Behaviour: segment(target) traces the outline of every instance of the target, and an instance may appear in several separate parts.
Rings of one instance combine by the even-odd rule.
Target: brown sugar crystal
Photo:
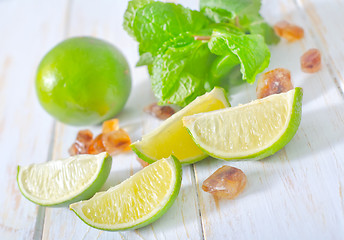
[[[123,129],[119,128],[119,119],[112,119],[103,122],[102,129],[102,133],[98,135],[93,139],[93,133],[89,130],[85,130],[79,131],[75,143],[70,147],[69,151],[70,155],[85,154],[98,154],[105,151],[112,155],[115,154],[131,150],[130,146],[131,142],[130,138],[127,132]]]
[[[119,120],[115,118],[113,119],[111,119],[103,122],[102,127],[102,133],[105,133],[103,134],[110,132],[115,131],[119,129]]]
[[[164,120],[168,118],[174,114],[175,112],[175,111],[172,107],[168,106],[160,106],[156,104],[158,103],[153,103],[144,108],[144,111],[150,114],[159,119]]]
[[[303,72],[310,73],[314,73],[320,70],[321,68],[321,54],[319,50],[317,49],[310,49],[303,54],[300,59],[301,64],[301,68]]]
[[[227,166],[225,165],[217,170],[203,182],[202,189],[207,192],[211,193],[214,197],[218,198],[222,198],[233,199],[239,195],[244,189],[246,185],[247,179],[246,175],[239,169],[234,167]]]
[[[103,134],[99,134],[91,143],[88,149],[88,154],[98,154],[105,151],[105,148],[103,144],[103,139],[102,141]]]
[[[130,146],[131,142],[130,138],[128,134],[125,130],[121,129],[119,129],[114,131],[103,134],[102,139],[103,146],[105,147],[106,152],[107,152],[112,155],[115,154],[131,150]]]
[[[288,23],[288,22],[283,20],[279,22],[274,25],[274,29],[277,35],[281,37],[286,39],[287,41],[292,42],[303,38],[304,36],[304,29],[296,25]]]
[[[79,154],[86,154],[91,143],[93,138],[93,134],[90,130],[86,129],[87,130],[82,130],[78,132],[77,136],[75,141],[69,149],[69,154],[72,156]]]
[[[267,72],[261,75],[261,76],[258,81],[256,90],[257,96],[258,99],[266,97],[273,94],[277,94],[279,93],[286,92],[294,88],[292,83],[291,80],[291,75],[289,70],[282,68],[277,68],[275,69]]]

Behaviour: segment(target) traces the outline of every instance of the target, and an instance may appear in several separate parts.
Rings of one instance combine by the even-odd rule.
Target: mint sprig
[[[221,83],[236,66],[240,65],[240,70],[242,74],[242,79],[250,83],[254,82],[257,74],[263,71],[269,65],[270,53],[266,43],[277,43],[279,39],[274,33],[272,29],[259,14],[260,0],[200,0],[201,11],[196,11],[171,3],[166,3],[150,0],[133,0],[128,3],[128,8],[124,16],[124,29],[138,41],[140,57],[137,66],[147,65],[151,76],[152,89],[161,104],[176,104],[182,107],[188,104],[198,96],[203,94]]]

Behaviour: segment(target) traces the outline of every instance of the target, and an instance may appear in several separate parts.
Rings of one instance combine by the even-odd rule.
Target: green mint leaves
[[[270,59],[270,52],[261,35],[255,34],[240,34],[240,35],[214,30],[213,34],[208,44],[210,51],[215,54],[221,56],[229,56],[236,55],[240,62],[242,76],[243,80],[245,80],[249,83],[254,83],[257,74],[261,72],[268,67]]]
[[[154,2],[154,0],[136,0],[134,1],[129,1],[127,9],[124,15],[124,20],[123,25],[124,29],[128,32],[128,34],[134,37],[135,37],[134,30],[134,22],[136,14],[137,11],[144,6],[149,3]]]
[[[257,74],[261,72],[269,65],[270,53],[266,44],[274,44],[280,40],[274,33],[272,29],[259,14],[260,0],[200,0],[201,11],[194,11],[179,5],[151,0],[133,0],[128,3],[128,7],[125,13],[123,26],[125,30],[139,42],[139,48],[140,58],[136,66],[147,65],[150,73],[153,92],[159,100],[159,104],[176,104],[183,107],[199,96],[224,82],[231,71],[239,65],[243,80],[253,84]]]
[[[160,100],[160,104],[167,104],[172,103],[180,106],[184,106],[197,97],[212,89],[214,86],[211,74],[209,70],[215,57],[210,51],[206,42],[198,41],[188,34],[184,34],[177,37],[165,45],[158,54],[153,63],[153,68],[151,78],[153,91]]]
[[[165,42],[185,32],[196,32],[204,28],[209,24],[208,20],[202,13],[185,8],[182,6],[171,3],[153,2],[145,5],[136,11],[135,17],[133,23],[133,29],[136,40],[140,43],[139,48],[140,54],[151,52],[152,56],[156,56],[159,50]]]
[[[230,13],[232,17],[232,18],[246,16],[250,16],[259,14],[259,9],[260,11],[261,4],[260,0],[200,0],[200,5],[201,11],[206,8],[214,10],[224,10]]]

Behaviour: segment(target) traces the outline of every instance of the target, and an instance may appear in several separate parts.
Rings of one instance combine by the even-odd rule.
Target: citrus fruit
[[[27,166],[18,166],[17,179],[19,188],[23,195],[29,200],[37,204],[45,206],[61,206],[92,197],[96,191],[98,191],[105,182],[111,170],[112,158],[106,152],[96,155],[78,155],[70,157],[66,159],[50,161],[45,163],[38,164],[34,164]]]
[[[173,203],[179,192],[181,184],[182,169],[179,160],[172,156],[171,157],[157,161],[138,172],[134,175],[120,184],[111,188],[105,192],[98,193],[89,200],[78,202],[70,205],[70,209],[74,211],[85,223],[95,228],[105,230],[114,231],[137,228],[145,226],[153,222],[163,215]]]
[[[126,60],[119,50],[109,43],[102,40],[90,37],[74,37],[66,40],[60,43],[47,53],[39,64],[36,77],[36,90],[40,103],[47,112],[60,121],[72,125],[86,125],[99,123],[112,117],[121,111],[128,99],[131,87],[131,79],[128,65]]]
[[[301,88],[296,88],[285,93],[271,95],[265,98],[253,101],[247,104],[206,113],[197,114],[192,116],[184,117],[183,122],[198,146],[211,156],[222,159],[262,159],[275,153],[287,144],[294,136],[299,126],[301,119],[303,93]]]
[[[183,109],[173,115],[162,123],[158,128],[143,136],[141,141],[137,141],[131,145],[132,148],[141,159],[149,163],[151,163],[159,159],[173,155],[177,157],[182,164],[196,162],[206,157],[207,155],[197,147],[190,136],[187,131],[183,126],[182,119],[185,116],[202,112],[206,112],[223,108],[230,106],[222,88],[215,88],[210,92],[205,94],[197,98]]]

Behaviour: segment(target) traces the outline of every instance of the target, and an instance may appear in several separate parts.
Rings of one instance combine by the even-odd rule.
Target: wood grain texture
[[[169,211],[155,223],[139,230],[122,232],[107,232],[94,229],[86,225],[71,211],[66,208],[40,208],[21,196],[16,185],[16,166],[67,157],[67,151],[81,127],[72,127],[56,122],[39,106],[34,89],[34,74],[39,61],[48,50],[66,37],[89,35],[107,40],[120,48],[130,65],[133,82],[131,95],[125,108],[119,115],[120,125],[128,131],[133,141],[140,139],[142,135],[157,127],[162,122],[142,112],[143,107],[154,101],[146,68],[135,68],[138,58],[137,43],[122,30],[123,15],[128,1],[89,0],[37,1],[2,0],[0,4],[0,113],[0,150],[4,155],[0,174],[2,194],[0,198],[0,239],[199,239],[344,239],[344,161],[344,93],[343,46],[344,35],[342,10],[344,1],[306,0],[263,0],[262,14],[271,25],[282,19],[298,24],[305,29],[305,39],[294,43],[288,43],[283,40],[276,46],[271,46],[271,63],[268,70],[278,67],[284,67],[291,70],[294,85],[304,88],[303,114],[301,125],[296,135],[286,147],[274,155],[261,161],[239,161],[227,162],[210,158],[196,164],[183,167],[183,179],[181,191],[176,201]],[[211,173],[225,164],[241,168],[248,176],[248,184],[243,193],[235,200],[216,200],[200,188],[202,183]],[[121,182],[142,168],[132,152],[115,156],[110,176],[104,186],[103,191]],[[323,55],[323,69],[315,74],[304,74],[300,68],[299,57],[311,47],[319,48]],[[229,99],[233,106],[255,99],[255,85],[238,84],[231,86]],[[193,9],[198,9],[198,0],[186,1],[175,1]],[[100,126],[88,127],[97,135],[101,130]]]
[[[224,239],[228,238],[245,239],[340,239],[344,236],[343,187],[343,175],[344,165],[341,159],[344,153],[343,134],[344,104],[342,94],[337,87],[334,77],[329,70],[327,52],[324,50],[324,68],[316,74],[306,74],[301,72],[299,59],[303,52],[313,47],[322,49],[321,42],[314,39],[315,31],[312,26],[306,23],[306,19],[301,9],[292,1],[267,1],[263,3],[263,14],[271,24],[284,19],[302,26],[305,30],[305,39],[291,44],[283,40],[276,46],[271,47],[271,64],[267,70],[283,66],[291,71],[294,85],[304,88],[303,113],[301,125],[296,135],[286,147],[274,155],[261,161],[255,162],[225,162],[220,160],[210,159],[195,165],[204,231],[206,239]],[[248,182],[246,189],[238,198],[232,201],[225,200],[215,201],[213,197],[201,190],[201,184],[209,175],[224,164],[240,168],[247,174]],[[255,99],[255,86],[242,85],[232,89],[231,102],[233,107],[240,103],[246,103],[250,99]]]
[[[25,165],[47,161],[52,132],[53,119],[46,114],[37,101],[34,87],[35,71],[40,60],[47,50],[63,38],[63,31],[64,24],[59,20],[64,18],[65,1],[50,3],[43,1],[36,1],[36,5],[30,2],[10,1],[0,1],[0,30],[1,34],[0,41],[0,113],[0,147],[1,157],[0,178],[1,182],[0,189],[1,193],[0,198],[0,233],[1,239],[32,239],[35,233],[36,219],[39,207],[22,197],[17,186],[16,179],[17,165]]]

